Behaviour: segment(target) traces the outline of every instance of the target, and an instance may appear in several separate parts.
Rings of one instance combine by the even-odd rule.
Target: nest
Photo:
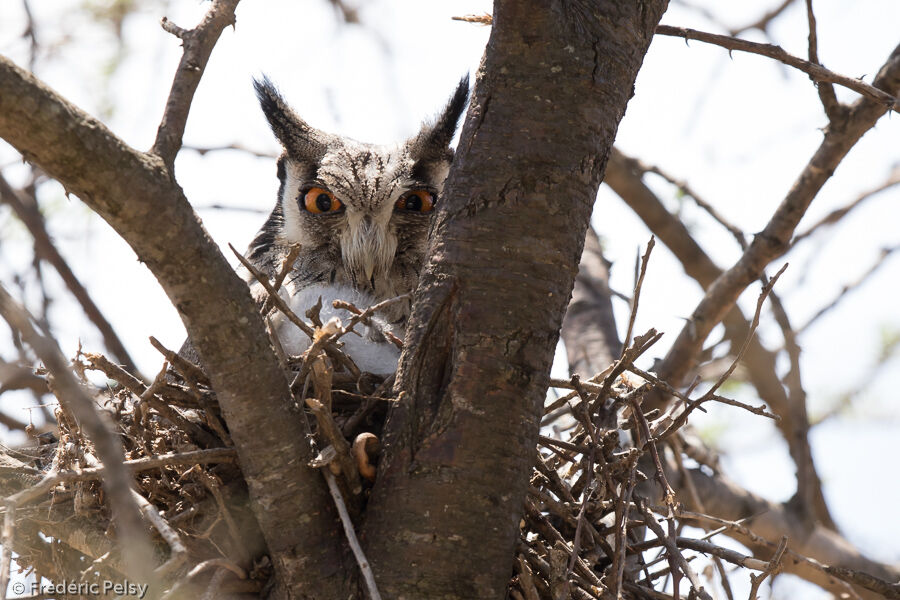
[[[682,431],[689,413],[709,400],[721,400],[770,417],[765,411],[714,395],[718,384],[694,401],[636,366],[635,361],[661,337],[653,329],[634,342],[611,367],[589,379],[552,380],[551,387],[571,390],[547,404],[524,510],[508,594],[516,600],[628,598],[670,598],[683,579],[690,583],[691,597],[710,598],[692,564],[702,553],[710,557],[723,586],[728,586],[721,559],[763,572],[750,580],[755,587],[778,568],[783,546],[768,563],[680,534],[685,522],[715,524],[714,518],[685,513],[677,503],[666,474],[677,473],[685,456],[716,471],[715,460]],[[155,536],[154,588],[168,598],[264,598],[274,579],[262,535],[249,507],[247,487],[237,463],[237,455],[207,375],[199,366],[150,338],[165,360],[151,384],[100,355],[78,353],[71,365],[85,387],[90,386],[86,371],[99,371],[115,384],[95,394],[124,447],[127,468],[134,473],[139,505]],[[6,464],[1,475],[16,493],[14,503],[8,500],[4,544],[12,543],[19,568],[46,580],[89,583],[124,579],[123,545],[100,483],[104,473],[93,444],[61,401],[55,413],[58,428],[54,435],[39,437],[35,447],[0,455]],[[350,546],[362,556],[353,533],[353,519],[363,514],[371,482],[377,478],[379,438],[393,389],[393,378],[362,373],[341,349],[340,337],[352,334],[355,324],[377,325],[370,317],[387,303],[361,310],[351,304],[334,302],[349,315],[346,323],[319,320],[319,305],[306,313],[307,323],[291,312],[270,282],[256,274],[271,295],[262,308],[278,310],[309,334],[312,343],[301,356],[286,356],[272,337],[291,384],[297,418],[306,419],[320,452],[310,466],[321,468],[337,505]],[[654,393],[672,394],[681,400],[662,413],[642,409],[642,400]],[[366,560],[358,560],[371,597],[376,585]],[[51,392],[55,377],[45,372]],[[686,477],[686,492],[696,496]],[[708,568],[704,580],[713,581]]]

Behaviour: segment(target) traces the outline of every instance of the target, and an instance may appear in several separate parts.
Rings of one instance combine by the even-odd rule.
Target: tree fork
[[[27,72],[0,55],[0,136],[102,216],[132,247],[140,260],[150,268],[179,312],[215,388],[239,454],[241,468],[249,486],[254,509],[282,585],[299,598],[345,598],[353,577],[346,576],[340,527],[322,477],[307,465],[311,452],[302,420],[290,410],[291,394],[247,286],[231,268],[203,226],[161,158],[132,149],[100,123],[71,104]]]

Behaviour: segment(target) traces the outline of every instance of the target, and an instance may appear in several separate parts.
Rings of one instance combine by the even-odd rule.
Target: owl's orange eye
[[[320,187],[312,187],[303,195],[303,206],[309,212],[314,214],[333,213],[343,209],[343,204],[331,192]]]
[[[414,190],[401,197],[395,204],[395,209],[399,210],[424,213],[429,212],[434,208],[434,198],[432,194],[425,190]]]

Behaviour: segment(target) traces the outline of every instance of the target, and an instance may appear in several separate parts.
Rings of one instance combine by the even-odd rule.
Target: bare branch
[[[239,0],[213,0],[212,5],[199,25],[191,30],[185,30],[164,18],[161,23],[164,29],[182,40],[184,52],[176,72],[164,112],[151,153],[160,157],[172,172],[175,158],[180,148],[192,100],[215,44],[225,27],[236,24],[234,12]]]
[[[822,143],[764,229],[755,238],[738,262],[714,281],[673,344],[658,370],[661,377],[677,383],[684,377],[713,327],[725,317],[747,285],[760,276],[767,264],[785,252],[795,228],[818,192],[844,157],[862,136],[887,111],[884,107],[865,98],[854,103],[844,127],[829,129]],[[897,46],[876,79],[876,84],[895,93],[900,87],[900,46]]]
[[[104,484],[119,531],[119,540],[129,540],[121,545],[121,550],[126,559],[127,568],[141,581],[149,581],[149,566],[154,561],[150,543],[141,524],[140,510],[132,495],[133,484],[129,473],[123,464],[124,456],[122,445],[103,418],[94,400],[87,395],[72,373],[67,362],[54,342],[41,335],[32,327],[28,313],[0,286],[0,314],[21,333],[22,337],[34,350],[52,374],[54,390],[61,403],[75,416],[90,439],[107,473]]]
[[[831,302],[821,308],[805,323],[797,329],[796,334],[799,335],[806,331],[823,316],[834,308],[852,291],[860,287],[876,273],[887,262],[887,258],[896,252],[900,250],[900,246],[894,246],[889,248],[885,248],[881,250],[879,257],[867,270],[854,281],[843,286],[840,291]]]
[[[830,121],[837,121],[845,116],[846,111],[846,107],[839,103],[836,97],[834,88],[831,82],[823,81],[817,82],[817,90],[825,112]],[[817,65],[821,65],[818,55],[817,24],[813,9],[813,0],[805,0],[809,30],[808,43],[808,56],[810,62]],[[815,81],[815,77],[809,77]]]
[[[381,600],[372,571],[371,566],[360,545],[341,494],[333,474],[325,468],[323,473],[338,511],[346,537],[365,581],[369,597],[373,600]]]
[[[684,194],[693,200],[702,209],[707,212],[710,216],[727,230],[736,240],[742,249],[746,249],[746,241],[744,233],[741,229],[731,223],[708,202],[703,199],[687,182],[676,178],[654,165],[646,165],[640,161],[636,161],[637,166],[647,172],[656,174],[671,184],[675,186]]]
[[[639,303],[640,295],[641,290],[652,250],[655,245],[655,236],[651,236],[646,249],[645,253],[641,259],[639,273],[636,278],[634,289],[632,294],[630,314],[625,338],[623,344],[623,353],[620,359],[624,357],[625,348],[630,344]]]
[[[834,83],[852,90],[890,110],[900,112],[900,100],[894,96],[895,92],[887,92],[856,79],[835,73],[815,63],[793,56],[777,45],[752,42],[738,38],[703,32],[687,28],[659,25],[656,30],[657,34],[684,38],[686,40],[696,40],[720,46],[732,51],[737,50],[769,57],[807,73],[816,82]]]
[[[769,559],[783,536],[789,537],[787,560],[783,561],[784,569],[839,595],[853,589],[838,581],[824,571],[821,564],[807,558],[820,560],[834,566],[860,571],[886,581],[900,581],[900,569],[870,559],[862,554],[841,535],[818,524],[811,529],[795,514],[790,504],[781,505],[764,499],[742,488],[722,475],[711,476],[698,469],[688,469],[688,473],[704,502],[707,516],[689,512],[694,509],[690,497],[679,497],[689,511],[678,511],[677,518],[688,523],[713,523],[730,527],[727,535],[741,542],[759,558]],[[676,468],[667,471],[670,480],[676,485],[683,484],[682,477]],[[875,600],[880,597],[855,588],[867,600]]]
[[[319,589],[343,590],[354,583],[338,575],[341,562],[340,540],[333,537],[333,512],[324,480],[317,472],[305,466],[311,453],[304,422],[291,410],[291,392],[247,285],[236,274],[201,225],[182,191],[157,155],[139,153],[112,134],[106,126],[77,109],[31,75],[0,56],[0,135],[23,155],[66,186],[111,224],[155,275],[184,320],[192,342],[211,381],[240,458],[241,469],[249,485],[251,504],[263,533],[279,579],[289,585],[315,585]],[[309,517],[302,522],[293,518],[300,513]],[[96,164],[108,166],[98,173]]]
[[[860,194],[857,198],[847,205],[839,209],[834,210],[804,231],[794,236],[791,242],[792,247],[813,234],[821,228],[826,226],[835,224],[845,217],[848,213],[857,208],[865,201],[881,192],[900,184],[900,167],[896,167],[892,171],[888,178],[884,182],[877,186]]]
[[[760,18],[753,22],[744,26],[729,30],[730,35],[735,36],[743,32],[754,29],[759,30],[763,32],[767,32],[769,24],[786,10],[795,0],[782,0],[780,4],[763,14]]]
[[[135,369],[135,364],[113,328],[99,309],[55,246],[46,229],[42,218],[36,207],[31,209],[0,173],[0,200],[9,205],[28,229],[35,241],[35,248],[42,258],[51,264],[58,273],[65,284],[79,303],[88,317],[95,325],[103,337],[106,347],[119,362],[130,369]]]

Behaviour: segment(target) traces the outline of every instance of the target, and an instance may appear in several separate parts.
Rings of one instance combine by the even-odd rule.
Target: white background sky
[[[299,114],[315,126],[366,141],[390,143],[410,135],[442,106],[462,74],[476,71],[490,29],[449,20],[452,15],[490,12],[489,1],[425,2],[379,0],[364,3],[359,14],[364,26],[344,25],[325,1],[244,0],[237,9],[238,26],[223,33],[198,91],[185,136],[186,145],[204,147],[236,143],[273,154],[278,150],[252,95],[251,78],[266,72],[280,87]],[[684,180],[748,233],[760,230],[820,142],[825,119],[815,89],[806,76],[768,59],[659,36],[651,46],[616,141],[621,149]],[[900,561],[900,521],[894,513],[900,497],[898,390],[900,361],[896,356],[872,377],[884,332],[900,331],[900,260],[895,256],[871,279],[801,338],[805,384],[812,416],[827,412],[844,393],[860,390],[851,408],[812,430],[812,445],[829,502],[844,534],[873,558]],[[209,5],[192,0],[146,1],[124,22],[121,54],[110,29],[97,24],[84,10],[100,0],[31,0],[43,47],[36,69],[40,77],[73,102],[102,119],[128,143],[141,150],[151,146],[180,51],[178,41],[158,27],[163,14],[186,28],[196,23]],[[179,347],[185,329],[153,277],[107,225],[57,185],[42,186],[40,199],[56,242],[145,373],[155,373],[162,361],[146,340],[152,334],[169,347]],[[841,224],[790,255],[791,265],[777,287],[795,324],[802,324],[843,287],[868,269],[882,247],[900,245],[900,188],[875,196]],[[235,152],[199,154],[185,149],[176,161],[176,176],[218,244],[245,247],[265,218],[263,213],[202,208],[215,204],[269,212],[275,201],[275,161]],[[820,58],[827,67],[849,76],[871,78],[897,43],[900,1],[862,0],[854,2],[817,1]],[[790,498],[796,484],[784,444],[769,423],[725,406],[694,422],[726,454],[726,471],[746,487],[776,501]],[[900,118],[882,118],[849,155],[815,201],[800,229],[880,183],[900,160]],[[657,245],[644,287],[636,331],[654,327],[667,334],[652,354],[660,357],[700,298],[700,291],[662,245]],[[604,186],[600,192],[592,221],[613,264],[612,287],[630,294],[634,256],[651,235],[623,203]],[[720,3],[704,1],[720,23],[674,3],[662,22],[723,33],[721,26],[745,25],[776,4],[775,0]],[[63,291],[50,312],[54,330],[65,352],[72,355],[80,338],[87,349],[102,349],[102,342],[79,308]],[[7,286],[31,261],[30,236],[0,206],[0,278]],[[729,267],[740,254],[733,239],[687,200],[680,206],[691,229],[720,267]],[[24,65],[28,55],[22,7],[16,0],[0,2],[0,52]],[[805,56],[807,29],[803,3],[795,3],[770,29],[771,39],[795,55]],[[820,598],[822,594],[784,578],[775,583],[775,598]],[[673,211],[681,203],[670,185],[649,181]],[[775,348],[782,342],[770,319],[764,319],[760,334],[767,345]],[[15,162],[15,154],[0,141],[0,166]],[[758,285],[741,298],[746,312],[755,304]],[[12,357],[5,332],[0,339],[0,356]],[[20,184],[21,170],[13,166],[4,175]],[[30,400],[5,394],[4,407]],[[838,87],[838,98],[851,101],[856,95]],[[64,289],[49,268],[51,288]],[[758,31],[743,36],[768,42]],[[746,390],[735,391],[744,400],[754,399]],[[31,286],[28,301],[38,298]]]

